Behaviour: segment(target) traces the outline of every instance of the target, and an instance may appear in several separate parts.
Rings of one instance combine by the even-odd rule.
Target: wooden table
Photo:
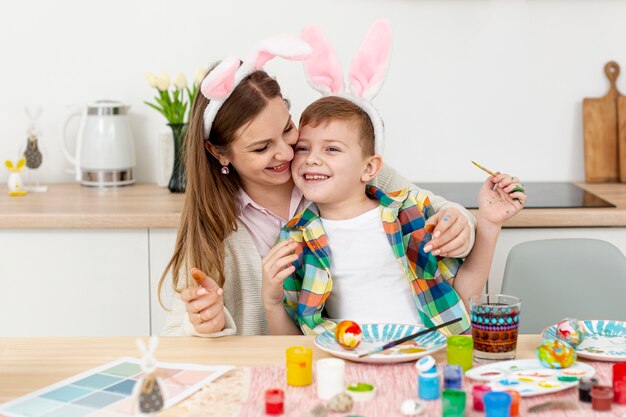
[[[124,356],[138,356],[134,337],[109,337],[105,338],[87,337],[85,338],[0,338],[0,403],[7,401]],[[314,346],[313,337],[305,336],[251,336],[212,339],[177,337],[162,337],[157,351],[157,360],[171,362],[182,362],[215,365],[227,365],[246,366],[283,364],[285,360],[285,348],[295,345]],[[535,349],[542,338],[538,335],[520,335],[518,342],[517,359],[535,358]],[[314,360],[330,356],[314,347]],[[445,349],[434,355],[439,360],[445,358]]]

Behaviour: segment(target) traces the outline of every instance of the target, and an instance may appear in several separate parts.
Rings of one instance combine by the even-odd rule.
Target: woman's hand
[[[500,225],[513,216],[522,209],[527,199],[523,185],[519,183],[519,178],[506,174],[499,173],[495,176],[489,176],[481,188],[478,195],[479,215],[494,224]]]
[[[436,213],[427,220],[425,225],[426,231],[432,233],[433,239],[424,247],[424,251],[428,252],[432,251],[432,255],[446,257],[454,257],[465,253],[469,245],[471,233],[471,227],[466,216],[465,216],[456,208],[447,208]]]
[[[295,272],[295,267],[291,264],[298,259],[298,255],[293,254],[298,245],[292,239],[288,239],[279,243],[272,248],[262,260],[262,297],[263,303],[266,309],[271,309],[278,305],[282,308],[283,292],[283,280]]]
[[[196,331],[200,333],[214,333],[223,330],[225,325],[225,321],[223,291],[216,282],[196,267],[191,270],[192,277],[198,282],[199,287],[188,288],[182,291],[181,298],[185,303],[189,318]]]

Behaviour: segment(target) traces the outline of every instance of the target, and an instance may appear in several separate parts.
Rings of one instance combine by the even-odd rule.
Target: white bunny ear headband
[[[208,140],[213,122],[218,111],[233,91],[244,78],[256,71],[262,69],[266,62],[278,56],[288,60],[303,60],[309,57],[311,53],[311,48],[306,42],[299,38],[287,34],[260,41],[241,64],[239,58],[231,56],[224,59],[207,75],[201,84],[200,90],[210,101],[204,112],[204,138]]]
[[[312,56],[303,63],[307,80],[312,87],[324,96],[338,96],[349,100],[364,110],[369,116],[374,128],[375,140],[375,153],[382,155],[384,147],[384,129],[382,120],[371,101],[379,92],[386,77],[389,62],[392,39],[391,27],[387,21],[379,20],[372,25],[366,34],[349,70],[349,90],[344,90],[343,81],[343,72],[336,54],[328,40],[317,27],[312,26],[304,29],[301,34],[301,38],[309,44],[313,50]]]

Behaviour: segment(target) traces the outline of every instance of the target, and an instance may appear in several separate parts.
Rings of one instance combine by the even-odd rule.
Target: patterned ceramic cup
[[[481,361],[515,359],[521,302],[519,298],[512,296],[500,294],[485,294],[470,298],[470,312],[472,331],[472,337],[474,341],[474,359]]]

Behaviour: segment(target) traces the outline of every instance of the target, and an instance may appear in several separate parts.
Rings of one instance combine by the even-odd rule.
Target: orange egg
[[[362,331],[360,327],[356,322],[349,320],[345,320],[338,323],[335,329],[334,336],[339,345],[343,347],[344,349],[351,350],[357,347],[360,343],[362,339]]]

